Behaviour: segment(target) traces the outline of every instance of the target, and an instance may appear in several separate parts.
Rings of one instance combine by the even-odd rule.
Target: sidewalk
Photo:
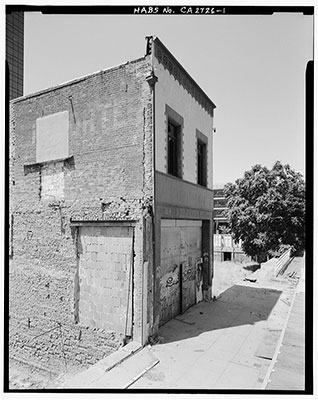
[[[257,283],[242,281],[223,292],[215,302],[204,302],[192,307],[183,314],[165,324],[160,330],[160,342],[152,347],[148,346],[141,351],[136,353],[108,372],[101,372],[98,377],[93,379],[94,373],[89,375],[89,370],[82,373],[80,378],[66,383],[63,387],[84,388],[88,387],[103,388],[168,389],[262,389],[267,385],[268,371],[271,370],[279,342],[286,325],[298,280],[289,279],[285,276],[276,278],[273,272],[274,266],[270,261],[256,272]],[[285,389],[290,389],[286,383]]]
[[[266,386],[266,390],[282,390],[287,387],[288,389],[295,390],[305,390],[305,296],[304,271],[301,271],[301,278],[296,290],[294,299],[287,324],[285,332],[280,344],[277,349],[277,357],[274,357],[268,382]]]

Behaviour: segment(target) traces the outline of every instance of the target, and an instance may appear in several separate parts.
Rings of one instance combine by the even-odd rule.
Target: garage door
[[[160,325],[161,325],[180,314],[198,301],[198,288],[201,283],[201,277],[198,270],[201,260],[202,221],[180,220],[175,220],[161,219],[161,274],[160,278],[161,298],[161,304]]]

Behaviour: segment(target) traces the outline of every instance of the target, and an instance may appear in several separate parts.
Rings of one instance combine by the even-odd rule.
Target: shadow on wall
[[[205,332],[230,328],[237,326],[248,325],[252,325],[263,320],[267,320],[272,310],[279,299],[282,292],[277,290],[264,288],[257,288],[240,285],[234,285],[222,293],[216,301],[206,302],[202,302],[192,307],[183,314],[168,322],[160,328],[159,334],[163,343],[173,342],[198,336]]]

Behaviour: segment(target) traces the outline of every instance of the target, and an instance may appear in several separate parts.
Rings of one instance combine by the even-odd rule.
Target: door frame
[[[130,264],[128,273],[129,285],[129,289],[131,292],[128,299],[131,303],[131,339],[133,339],[133,335],[134,319],[135,316],[134,311],[134,259],[135,237],[135,231],[137,220],[131,220],[130,221],[124,220],[90,220],[86,221],[80,220],[72,220],[71,218],[70,224],[72,235],[75,239],[76,269],[74,280],[74,319],[77,323],[79,316],[79,294],[80,290],[79,285],[79,265],[80,255],[79,257],[81,251],[79,247],[80,241],[79,242],[80,230],[81,227],[127,227],[133,229],[132,236],[132,248]],[[126,323],[125,334],[127,339],[127,325]],[[129,303],[127,306],[129,310]],[[127,313],[126,318],[129,317]]]

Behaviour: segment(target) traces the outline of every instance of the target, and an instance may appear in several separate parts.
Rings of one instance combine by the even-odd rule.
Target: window
[[[178,149],[179,147],[178,128],[174,125],[172,123],[168,122],[168,173],[175,176],[179,177],[179,153]]]
[[[166,104],[167,128],[167,173],[177,177],[182,178],[182,136],[183,118],[168,106]]]
[[[202,132],[197,131],[197,182],[198,184],[206,187],[207,185],[207,137],[201,133]]]
[[[206,147],[205,143],[204,143],[199,140],[197,142],[197,158],[198,174],[197,178],[198,182],[199,185],[206,186]]]

